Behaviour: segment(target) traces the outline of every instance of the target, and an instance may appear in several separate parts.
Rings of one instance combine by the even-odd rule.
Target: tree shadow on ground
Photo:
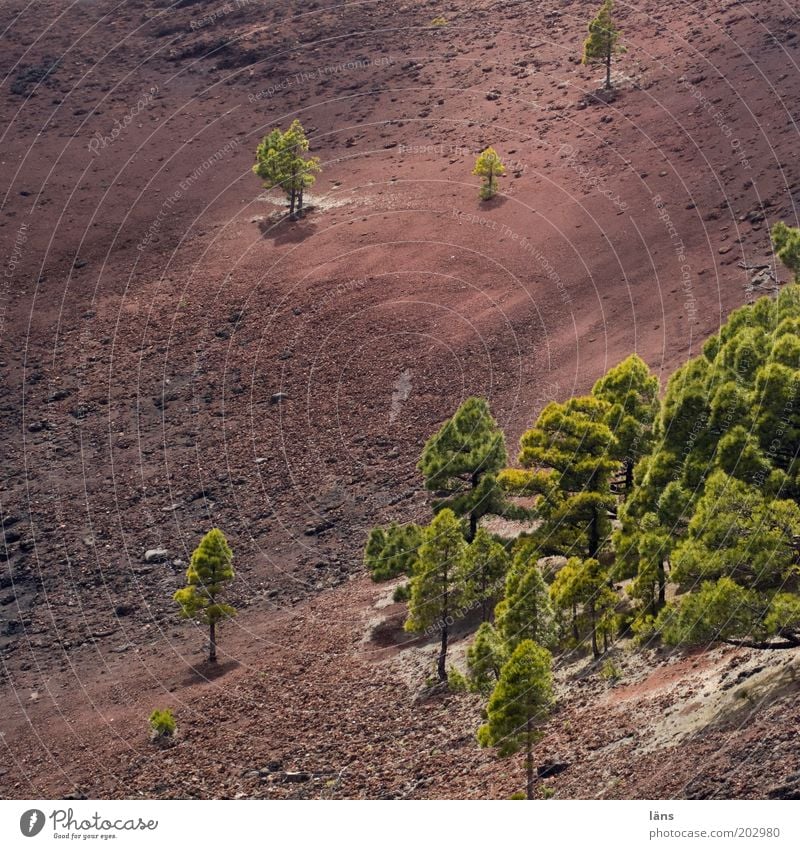
[[[239,661],[234,659],[228,659],[221,662],[211,662],[207,660],[190,665],[185,674],[182,682],[184,686],[208,683],[220,678],[239,667]]]
[[[480,210],[485,212],[500,208],[501,207],[508,202],[508,197],[503,194],[499,193],[494,195],[491,199],[480,201]]]
[[[279,217],[271,217],[258,222],[259,230],[264,238],[272,241],[274,245],[293,244],[300,243],[316,232],[317,226],[313,221],[309,220],[309,216],[316,207],[310,206],[305,208],[303,218],[296,219],[284,214]]]
[[[407,614],[407,606],[398,604],[390,608],[390,613],[370,631],[369,643],[381,649],[394,648],[401,651],[413,647],[420,647],[439,643],[441,635],[438,629],[431,629],[428,633],[418,634],[404,630],[404,624]],[[450,641],[454,641],[474,633],[481,623],[481,611],[479,607],[468,611],[463,615],[454,618],[449,630]]]

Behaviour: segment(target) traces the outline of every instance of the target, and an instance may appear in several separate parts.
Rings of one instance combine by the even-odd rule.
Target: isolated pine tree
[[[443,508],[423,532],[418,561],[410,583],[411,591],[405,629],[412,632],[437,631],[440,635],[440,650],[437,666],[438,677],[442,682],[447,680],[446,662],[449,631],[454,616],[458,614],[463,604],[464,588],[461,582],[466,545],[458,518],[451,510]]]
[[[256,151],[256,162],[252,170],[263,180],[265,189],[281,188],[287,196],[291,216],[302,217],[304,190],[315,183],[315,174],[321,170],[318,157],[305,157],[310,145],[299,120],[294,120],[286,132],[276,128],[263,138]]]
[[[483,622],[488,622],[491,612],[493,599],[502,594],[503,583],[510,564],[510,559],[503,545],[493,539],[485,529],[479,527],[474,539],[468,547],[464,560],[465,604],[480,603]]]
[[[477,157],[472,174],[478,176],[485,178],[480,191],[480,198],[487,201],[496,195],[498,187],[497,178],[505,174],[505,167],[496,151],[492,147],[488,147]]]
[[[187,586],[174,593],[174,599],[180,606],[182,615],[186,618],[197,618],[209,626],[209,661],[216,661],[216,627],[217,623],[236,614],[236,609],[220,600],[227,584],[233,580],[232,552],[224,535],[218,528],[214,528],[205,535],[193,553],[187,572]]]
[[[507,458],[504,435],[491,415],[487,400],[472,396],[462,403],[456,412],[425,445],[418,466],[425,479],[425,487],[439,496],[435,509],[449,508],[459,515],[469,517],[468,542],[474,539],[480,517],[502,509],[502,493],[496,481],[496,475],[505,465]]]
[[[612,56],[625,51],[618,43],[620,34],[613,19],[613,0],[605,0],[599,10],[596,16],[589,24],[589,34],[583,45],[583,54],[582,61],[584,65],[595,64],[603,64],[606,68],[605,90],[612,89],[611,73]]]
[[[531,640],[525,640],[519,644],[501,670],[500,677],[487,705],[487,722],[478,731],[478,741],[483,746],[496,746],[501,757],[524,749],[526,757],[526,793],[528,800],[533,798],[534,786],[533,745],[541,736],[541,726],[546,719],[554,700],[552,680],[552,657],[548,651]]]

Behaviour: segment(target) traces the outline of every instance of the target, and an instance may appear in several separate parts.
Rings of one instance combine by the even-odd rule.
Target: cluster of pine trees
[[[486,723],[478,732],[479,741],[504,753],[526,748],[528,798],[533,793],[532,747],[553,700],[551,652],[585,648],[597,659],[620,634],[672,644],[703,645],[720,640],[767,649],[800,644],[800,287],[797,283],[734,312],[716,335],[670,379],[662,400],[658,380],[639,357],[633,354],[598,380],[588,395],[548,404],[522,438],[517,466],[509,468],[504,436],[484,399],[470,397],[425,445],[419,464],[426,488],[434,493],[432,521],[426,526],[406,524],[373,529],[366,544],[365,562],[376,581],[408,576],[395,598],[408,600],[407,630],[440,636],[437,672],[443,682],[455,673],[447,667],[448,642],[453,623],[480,607],[482,618],[466,655],[470,688],[487,695]],[[776,254],[796,275],[800,269],[800,231],[778,223],[772,231]],[[490,515],[530,519],[532,529],[510,540],[489,533],[481,520]]]

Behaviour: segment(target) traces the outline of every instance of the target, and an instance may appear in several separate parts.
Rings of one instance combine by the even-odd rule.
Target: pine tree
[[[757,487],[731,477],[718,470],[709,478],[689,524],[687,536],[674,550],[672,578],[683,592],[674,603],[665,607],[659,615],[657,626],[667,642],[703,644],[716,640],[736,641],[758,647],[772,647],[771,638],[780,637],[790,645],[800,645],[800,623],[785,614],[796,604],[800,610],[800,596],[794,591],[800,558],[797,541],[800,536],[800,508],[794,501],[768,497]]]
[[[497,628],[507,646],[512,650],[522,641],[531,640],[548,647],[554,645],[556,633],[555,621],[548,590],[536,561],[537,551],[527,539],[518,543],[511,568],[506,578],[505,594],[495,610]]]
[[[588,558],[597,558],[604,543],[611,531],[609,514],[615,503],[610,487],[610,474],[617,469],[617,441],[606,423],[611,407],[606,401],[590,396],[569,399],[565,404],[553,402],[542,411],[535,425],[522,436],[519,460],[523,470],[505,470],[501,476],[501,483],[509,493],[521,495],[539,495],[535,510],[543,521],[539,529],[532,535],[542,554],[562,554],[568,556],[583,548]]]
[[[280,188],[286,193],[289,204],[290,216],[302,218],[304,190],[315,183],[315,173],[322,171],[318,157],[305,158],[310,145],[299,120],[294,120],[288,129],[284,132],[277,128],[264,137],[256,152],[256,163],[252,169],[264,182],[265,189]]]
[[[795,276],[795,282],[800,282],[800,229],[787,226],[784,222],[776,222],[771,231],[772,240],[776,255]]]
[[[213,662],[217,660],[216,645],[216,624],[222,620],[236,615],[236,610],[231,606],[222,602],[220,598],[229,582],[235,577],[232,565],[233,554],[224,535],[218,528],[213,528],[203,538],[193,553],[187,572],[187,586],[174,593],[174,599],[180,606],[182,615],[186,618],[198,618],[209,626],[209,660]]]
[[[495,685],[499,678],[501,669],[508,658],[508,649],[501,637],[491,623],[483,622],[479,628],[467,652],[467,666],[472,689],[482,693],[488,693]]]
[[[762,591],[780,588],[792,579],[800,559],[796,539],[800,537],[800,507],[793,501],[768,497],[757,487],[736,479],[718,470],[707,480],[703,494],[697,504],[688,527],[688,534],[674,552],[672,580],[689,590],[701,580],[729,577],[745,587]]]
[[[667,644],[682,644],[706,646],[715,641],[743,642],[750,641],[750,645],[757,645],[767,636],[765,622],[770,610],[766,601],[755,592],[743,587],[726,576],[714,581],[704,581],[692,592],[662,609],[655,623],[655,628]],[[798,645],[797,640],[792,639],[791,646]]]
[[[458,578],[463,575],[463,562],[466,546],[459,521],[451,510],[443,509],[423,532],[418,561],[410,583],[411,591],[405,630],[419,632],[433,629],[439,632],[441,643],[437,666],[437,673],[441,681],[447,681],[446,663],[449,629],[453,619],[463,603],[464,589]]]
[[[604,653],[607,649],[609,640],[613,634],[613,617],[618,595],[609,587],[609,578],[607,570],[595,559],[582,560],[575,557],[569,559],[556,576],[550,589],[551,597],[556,607],[571,614],[571,625],[573,637],[577,645],[580,641],[578,606],[581,607],[589,633],[593,655],[597,659],[601,654],[598,638],[602,638]]]
[[[548,651],[530,640],[524,640],[517,647],[501,670],[500,677],[487,705],[487,721],[478,731],[478,740],[481,746],[496,746],[501,757],[513,754],[521,749],[525,750],[526,778],[526,793],[528,800],[533,798],[534,786],[533,745],[541,736],[541,725],[545,720],[554,701],[552,678],[552,657]]]
[[[412,576],[418,556],[418,550],[422,540],[422,529],[416,524],[399,525],[394,523],[385,528],[373,528],[365,545],[364,562],[371,574],[373,580],[377,582],[390,580],[400,575]]]
[[[606,69],[605,89],[609,91],[612,87],[611,76],[611,63],[614,55],[625,51],[618,43],[620,35],[612,16],[613,6],[613,0],[604,0],[596,16],[588,25],[589,37],[584,41],[582,62],[584,65],[595,64],[604,64]]]
[[[464,582],[466,597],[465,604],[480,603],[483,622],[487,622],[490,616],[492,600],[497,597],[502,589],[501,583],[504,579],[509,566],[509,557],[503,545],[495,541],[485,529],[479,528],[472,543],[468,546],[464,560]]]
[[[426,489],[437,492],[440,497],[434,509],[449,508],[459,515],[469,517],[468,542],[475,538],[478,522],[482,516],[502,509],[502,493],[496,481],[496,475],[504,466],[507,460],[504,435],[491,415],[487,401],[483,398],[471,397],[462,403],[456,412],[425,445],[418,466],[424,477]]]
[[[620,363],[595,383],[591,394],[611,405],[605,420],[617,440],[615,455],[624,468],[624,493],[626,497],[632,491],[634,466],[649,452],[652,438],[652,428],[659,408],[658,399],[659,382],[641,358],[634,354]]]
[[[504,175],[506,170],[498,154],[492,147],[488,147],[477,157],[472,174],[484,178],[484,182],[480,191],[480,198],[483,200],[488,200],[495,196],[498,186],[497,181],[497,177]]]
[[[639,524],[639,531],[636,537],[636,549],[635,554],[637,568],[635,580],[629,585],[628,592],[630,596],[640,602],[643,614],[655,617],[665,604],[667,579],[666,563],[670,555],[672,538],[655,514],[647,512]],[[614,540],[620,551],[628,543],[621,535]]]

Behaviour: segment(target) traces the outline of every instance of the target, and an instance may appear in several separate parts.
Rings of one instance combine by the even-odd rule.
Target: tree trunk
[[[295,202],[296,192],[293,186],[290,190],[290,217],[294,215],[295,207]]]
[[[474,512],[470,512],[469,521],[469,529],[467,542],[470,543],[474,540],[477,530],[478,522],[478,518]]]
[[[633,487],[633,477],[634,465],[632,460],[627,460],[625,467],[625,496],[627,497],[630,493]]]
[[[666,590],[666,578],[663,560],[660,560],[658,568],[658,603],[659,609],[664,606],[666,602],[665,598]]]
[[[478,522],[478,517],[476,512],[474,509],[470,511],[469,518],[469,528],[467,542],[470,543],[474,540],[477,530]],[[480,482],[480,472],[476,472],[471,475],[471,487],[473,491],[477,488]]]
[[[438,676],[440,681],[447,681],[446,659],[448,644],[448,630],[449,604],[449,571],[445,562],[444,571],[444,588],[442,610],[442,620],[441,643],[440,651],[437,668]]]
[[[217,658],[216,645],[216,634],[215,630],[216,626],[216,622],[211,622],[210,625],[209,654],[209,661],[216,662]]]
[[[591,634],[591,642],[593,655],[596,660],[600,655],[597,639],[596,626],[596,612],[594,602],[590,603],[590,617],[592,633]]]
[[[580,636],[577,621],[577,603],[573,601],[572,610],[572,625],[573,635],[577,646],[580,641]]]
[[[527,723],[526,730],[526,775],[527,779],[526,794],[528,800],[534,799],[534,780],[533,757],[533,742],[532,721],[529,716]]]
[[[303,197],[304,191],[301,187],[298,192],[298,196],[297,217],[302,219],[303,215]]]
[[[612,87],[611,80],[611,71],[612,49],[610,39],[607,50],[606,63],[606,74],[605,89],[609,91]]]
[[[489,622],[488,607],[489,609],[487,593],[488,591],[486,570],[483,568],[481,576],[481,613],[482,615],[481,622]]]
[[[446,659],[448,644],[448,626],[445,618],[441,633],[441,644],[437,667],[438,676],[440,681],[447,681]]]

